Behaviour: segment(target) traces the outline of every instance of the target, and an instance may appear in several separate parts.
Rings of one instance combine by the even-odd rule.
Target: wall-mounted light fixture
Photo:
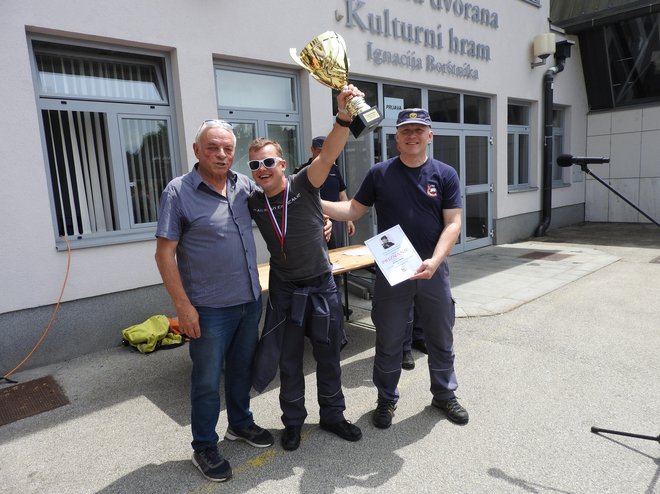
[[[540,62],[531,63],[532,68],[546,64],[546,59],[556,51],[555,34],[553,33],[545,33],[537,35],[533,39],[533,53],[535,58],[541,58]]]

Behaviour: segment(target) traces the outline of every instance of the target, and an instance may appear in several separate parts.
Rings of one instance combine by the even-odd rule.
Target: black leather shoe
[[[415,360],[413,359],[412,352],[410,351],[404,351],[403,354],[402,359],[402,363],[401,365],[403,369],[407,370],[411,370],[415,368]]]
[[[411,346],[413,348],[425,354],[428,354],[428,350],[424,340],[413,340]]]
[[[301,439],[301,426],[285,426],[283,434],[281,438],[281,443],[284,450],[291,451],[298,449]]]
[[[438,400],[434,397],[431,405],[444,411],[450,421],[460,425],[468,424],[469,418],[469,413],[460,405],[455,397],[452,398],[447,400]]]
[[[320,422],[321,429],[331,432],[344,439],[348,441],[359,441],[362,437],[362,433],[360,429],[347,420],[344,420],[341,422],[331,424]]]
[[[347,306],[342,305],[344,316],[347,317],[351,316],[353,314],[353,310],[349,308],[345,307]]]
[[[372,415],[372,421],[375,426],[379,428],[384,429],[389,428],[391,425],[393,416],[396,409],[396,402],[379,399],[377,406]]]

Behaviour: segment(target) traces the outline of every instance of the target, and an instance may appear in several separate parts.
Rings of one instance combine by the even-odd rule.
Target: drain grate
[[[533,251],[526,254],[520,256],[520,258],[540,260],[559,261],[567,258],[572,257],[572,254],[563,254],[555,252],[549,251]]]
[[[0,426],[68,404],[68,400],[52,376],[45,377],[12,386],[4,389],[0,389]]]

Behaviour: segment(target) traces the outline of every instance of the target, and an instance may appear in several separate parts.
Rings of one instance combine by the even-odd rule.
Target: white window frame
[[[255,133],[254,137],[262,137],[271,138],[281,143],[287,164],[287,173],[293,172],[294,168],[307,160],[305,152],[311,144],[311,137],[307,138],[303,134],[303,128],[299,76],[299,72],[295,71],[221,61],[216,61],[214,65],[214,72],[216,80],[215,87],[218,92],[222,90],[222,81],[218,79],[218,70],[240,72],[248,75],[252,73],[258,76],[268,75],[274,77],[280,77],[290,82],[292,94],[292,103],[290,108],[264,110],[256,107],[238,107],[220,106],[218,93],[216,97],[218,102],[217,114],[219,118],[233,124],[245,124],[252,127]],[[251,177],[251,173],[247,164],[247,146],[249,142],[238,142],[236,150],[234,164],[232,169]],[[290,129],[293,137],[288,144],[281,141],[277,136],[269,135],[269,128],[279,127]]]
[[[558,155],[563,153],[567,147],[565,126],[566,124],[566,116],[567,110],[563,107],[555,106],[553,109],[554,112],[558,112],[559,120],[558,125],[555,125],[553,120],[553,126],[552,130],[553,136],[552,165],[553,170],[552,179],[552,188],[559,188],[571,185],[568,179],[567,181],[568,171],[566,168],[558,166],[556,162]],[[556,146],[560,139],[561,141],[561,147]]]
[[[531,128],[529,124],[525,125],[517,125],[507,124],[507,143],[509,136],[513,136],[513,178],[512,183],[509,183],[509,171],[507,165],[507,183],[509,192],[524,191],[532,189],[531,182]],[[526,166],[527,170],[527,181],[521,181],[520,174],[521,165],[520,162],[521,158],[519,153],[521,136],[527,136],[527,162]],[[514,105],[524,108],[527,113],[527,121],[529,122],[531,118],[531,105],[521,102],[513,101],[509,101],[507,108]],[[507,156],[507,164],[510,156]]]

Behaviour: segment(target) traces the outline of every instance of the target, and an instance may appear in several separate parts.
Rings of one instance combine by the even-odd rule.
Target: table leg
[[[346,311],[345,316],[346,321],[350,320],[349,319],[349,302],[348,281],[348,272],[346,272],[342,274],[343,278],[343,285],[345,304]]]

